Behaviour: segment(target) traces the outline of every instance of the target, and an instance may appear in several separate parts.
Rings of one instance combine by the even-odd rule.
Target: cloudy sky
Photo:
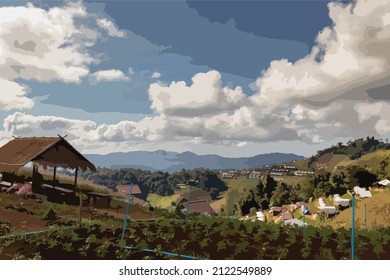
[[[191,151],[200,154],[217,154],[234,157],[245,156],[271,152],[291,152],[307,156],[326,146],[358,137],[375,136],[385,139],[390,136],[390,1],[377,0],[363,1],[290,0],[278,1],[253,0],[249,1],[133,1],[129,0],[115,1],[92,0],[84,1],[0,1],[0,145],[15,137],[68,135],[67,139],[84,153],[105,153],[122,151],[145,150]]]

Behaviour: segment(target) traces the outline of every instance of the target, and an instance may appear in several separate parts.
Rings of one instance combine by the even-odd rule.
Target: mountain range
[[[138,151],[123,153],[122,152],[106,154],[107,155],[90,154],[85,156],[96,166],[116,169],[123,168],[136,168],[153,171],[159,170],[166,172],[174,172],[183,169],[207,168],[216,170],[256,168],[261,166],[273,164],[290,162],[290,161],[303,159],[305,157],[290,153],[274,153],[262,154],[251,157],[229,158],[216,155],[200,155],[190,152],[186,152],[180,153],[160,150],[155,152]]]

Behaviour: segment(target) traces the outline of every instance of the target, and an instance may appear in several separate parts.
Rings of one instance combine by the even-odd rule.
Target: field
[[[80,219],[80,207],[71,205],[53,203],[46,201],[40,201],[33,199],[25,198],[12,194],[0,193],[0,208],[2,209],[0,213],[0,223],[11,232],[29,232],[49,229],[52,225],[73,226],[77,226]],[[123,221],[126,209],[126,203],[120,201],[114,200],[111,205],[122,205],[118,208],[112,209],[97,209],[85,205],[81,207],[81,214],[82,222],[88,223],[101,222],[111,218],[117,218]],[[137,205],[133,205],[132,210],[129,215],[131,219],[155,219],[161,217],[161,212],[157,210],[153,212],[146,208],[141,207]]]
[[[308,216],[306,220],[309,226],[305,229],[278,224],[255,221],[242,221],[220,217],[208,217],[198,214],[190,214],[186,223],[182,217],[172,215],[165,211],[131,204],[128,226],[126,230],[124,242],[120,241],[123,228],[123,221],[126,208],[125,202],[116,200],[112,205],[116,209],[92,209],[87,206],[82,206],[82,223],[79,229],[79,207],[24,198],[11,194],[0,193],[0,207],[5,210],[0,212],[0,252],[0,259],[162,259],[181,258],[180,254],[187,255],[201,259],[350,259],[350,230],[346,229],[350,220],[350,209],[346,210],[334,218],[324,222],[314,221]],[[357,202],[356,223],[360,229],[356,234],[356,259],[390,259],[390,227],[382,228],[390,222],[388,218],[390,191],[381,192],[375,193],[373,198]],[[362,222],[362,207],[364,202],[367,206],[368,231],[363,229]],[[237,189],[246,180],[242,178],[234,181]],[[315,210],[315,201],[308,202],[309,209]],[[301,219],[300,209],[293,216]],[[169,199],[178,197],[178,193],[165,201],[167,207]],[[177,255],[169,256],[163,252],[172,252]],[[50,211],[55,213],[55,218],[49,216]],[[213,203],[224,203],[222,199]],[[193,194],[203,194],[197,190]],[[36,232],[26,236],[26,232]],[[161,197],[154,198],[161,202]]]
[[[229,189],[229,191],[234,190],[236,190],[241,191],[246,189],[247,188],[255,187],[258,184],[259,180],[257,179],[250,179],[245,176],[237,176],[236,178],[232,179],[223,179],[224,182],[228,185]]]
[[[89,224],[83,224],[83,228],[69,228],[53,227],[49,231],[27,236],[23,235],[12,235],[0,239],[0,259],[7,259],[164,259],[181,258],[180,254],[200,259],[351,259],[350,242],[350,231],[340,229],[336,231],[330,228],[316,228],[309,226],[304,231],[299,228],[266,223],[248,221],[244,222],[236,220],[191,216],[187,224],[183,220],[173,219],[164,219],[152,221],[132,221],[126,231],[124,240],[120,242],[122,230],[121,224],[116,219],[109,219],[104,222]],[[368,231],[357,231],[355,236],[356,242],[356,259],[390,259],[390,233],[388,228],[376,232]]]
[[[180,198],[180,194],[176,194],[168,196],[162,196],[155,194],[149,194],[147,198],[147,200],[152,207],[160,208],[165,209],[172,207],[172,203],[176,203],[179,202]]]

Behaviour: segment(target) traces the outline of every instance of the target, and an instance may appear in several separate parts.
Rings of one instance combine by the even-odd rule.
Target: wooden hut
[[[68,197],[75,196],[75,188],[77,184],[78,169],[87,170],[88,167],[92,172],[96,170],[95,166],[89,161],[66,140],[60,136],[58,137],[42,137],[20,138],[15,138],[0,148],[0,173],[13,173],[20,168],[31,162],[33,163],[32,180],[32,189],[34,193],[46,194],[52,196],[57,196]],[[58,186],[56,179],[56,175],[57,167],[75,169],[75,177],[73,186]],[[53,167],[53,179],[48,182],[43,180],[43,176],[38,171],[39,166],[48,167]]]

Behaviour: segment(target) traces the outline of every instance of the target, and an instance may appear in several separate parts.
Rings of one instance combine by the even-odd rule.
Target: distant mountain
[[[173,172],[181,170],[182,168],[187,169],[203,168],[216,169],[238,169],[255,168],[261,166],[272,164],[289,162],[295,160],[300,160],[304,157],[295,154],[275,153],[265,154],[244,158],[228,158],[216,155],[198,155],[191,152],[176,153],[159,150],[154,152],[148,152],[142,151],[123,153],[112,153],[105,155],[90,154],[85,156],[98,167],[106,167],[115,169],[124,168],[136,168],[154,171],[159,170],[169,172]]]

